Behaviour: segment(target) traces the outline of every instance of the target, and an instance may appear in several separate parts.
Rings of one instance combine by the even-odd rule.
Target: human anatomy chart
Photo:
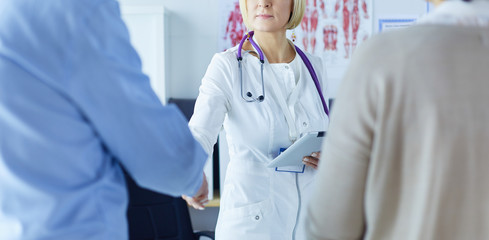
[[[300,25],[293,31],[289,31],[289,36],[291,39],[293,33],[296,37],[295,44],[308,52],[322,57],[330,64],[339,65],[343,65],[347,63],[356,47],[372,34],[372,0],[306,0],[306,8],[303,20]],[[247,30],[242,21],[238,0],[221,0],[221,21],[220,40],[219,47],[223,50],[235,45],[239,42]]]
[[[295,44],[305,51],[313,54],[322,58],[325,66],[330,83],[329,87],[333,87],[334,92],[356,48],[365,40],[372,35],[373,22],[372,9],[372,0],[306,0],[306,7],[304,16],[300,25],[295,29],[287,32],[289,38],[294,40]],[[247,30],[242,21],[238,0],[220,0],[221,25],[219,32],[219,47],[221,51],[237,45]]]
[[[244,35],[247,31],[247,30],[242,18],[239,6],[239,0],[220,0],[221,11],[220,22],[221,24],[219,34],[219,46],[220,50],[224,50],[229,48],[238,44]]]
[[[304,17],[300,26],[293,31],[297,37],[296,44],[301,47],[306,51],[322,57],[327,66],[336,65],[346,65],[348,62],[357,46],[372,34],[372,19],[371,9],[372,0],[306,0],[306,8]]]

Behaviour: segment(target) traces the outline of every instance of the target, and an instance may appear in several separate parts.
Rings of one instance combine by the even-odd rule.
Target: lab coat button
[[[255,217],[255,220],[259,220],[260,218],[257,214]]]
[[[307,122],[303,122],[303,127],[307,127],[308,123],[307,125]]]
[[[285,66],[285,69],[289,69],[289,66]]]

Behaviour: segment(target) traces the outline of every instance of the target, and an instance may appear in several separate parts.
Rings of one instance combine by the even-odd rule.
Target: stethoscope
[[[253,39],[254,32],[250,30],[242,39],[238,47],[237,54],[237,58],[240,77],[241,91],[241,97],[247,102],[263,102],[265,98],[265,91],[263,74],[264,64],[264,54],[256,43]],[[260,62],[261,80],[262,90],[262,94],[255,98],[250,91],[246,92],[246,98],[243,89],[243,82],[242,61],[242,57],[241,53],[243,44],[247,39],[252,45],[258,53]],[[303,61],[309,71],[321,100],[324,111],[329,118],[329,111],[326,102],[322,93],[318,78],[311,63],[304,53],[294,44],[296,51],[299,55]]]

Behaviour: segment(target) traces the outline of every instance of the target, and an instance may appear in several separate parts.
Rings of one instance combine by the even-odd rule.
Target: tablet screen
[[[279,155],[266,166],[269,167],[273,167],[294,166],[303,164],[302,161],[303,157],[311,155],[311,153],[320,151],[322,146],[322,142],[327,132],[312,132],[308,133],[299,139],[293,144]]]

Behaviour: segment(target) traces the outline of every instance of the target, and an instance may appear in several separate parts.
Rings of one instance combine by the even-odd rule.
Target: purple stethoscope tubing
[[[300,48],[295,45],[294,44],[296,51],[302,59],[307,68],[308,69],[313,80],[321,100],[324,111],[329,118],[329,111],[326,102],[324,98],[318,78],[313,67],[311,63],[304,53]]]
[[[238,50],[238,55],[237,57],[240,76],[241,90],[241,96],[245,101],[249,102],[253,102],[257,101],[261,102],[263,101],[265,97],[264,80],[263,76],[264,64],[264,57],[263,53],[256,43],[253,41],[252,37],[254,33],[253,31],[250,31],[243,37],[239,45]],[[262,94],[257,98],[253,98],[251,92],[247,92],[246,96],[250,99],[246,99],[243,95],[243,82],[242,75],[243,77],[242,70],[242,58],[241,53],[242,47],[247,38],[248,39],[252,45],[257,51],[259,53],[261,70],[261,74]]]
[[[241,52],[244,42],[248,39],[252,45],[257,51],[259,55],[260,59],[261,67],[261,72],[262,92],[263,94],[256,99],[250,100],[245,99],[243,95],[243,90],[241,93],[243,99],[248,102],[253,102],[257,100],[261,102],[264,100],[265,93],[264,88],[263,72],[264,58],[263,52],[261,50],[258,46],[252,39],[254,32],[250,30],[243,38],[240,43],[238,47],[237,55],[238,65],[240,73],[241,90],[243,86],[242,75],[242,68],[241,64],[242,58]],[[313,67],[311,63],[302,50],[298,46],[294,45],[297,52],[303,61],[307,68],[313,80],[321,101],[325,113],[329,118],[329,111],[326,102],[324,98],[318,78]],[[250,97],[252,96],[249,91],[246,96]]]
[[[254,34],[254,31],[250,31],[244,36],[240,42],[238,49],[239,50],[237,54],[238,54],[238,59],[242,60],[241,50],[243,45],[247,38],[249,40],[252,45],[258,52],[260,58],[260,62],[263,63],[264,63],[264,57],[263,53],[259,47],[254,41],[252,38]]]

